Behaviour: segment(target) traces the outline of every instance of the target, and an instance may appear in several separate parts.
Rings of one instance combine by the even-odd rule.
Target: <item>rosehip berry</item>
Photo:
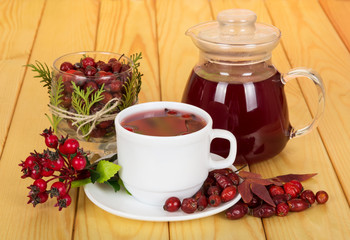
[[[65,195],[66,195],[66,191],[67,191],[65,184],[62,182],[56,182],[52,184],[50,191],[50,195],[51,199],[53,197],[61,197]]]
[[[72,200],[69,194],[67,194],[62,197],[57,198],[57,204],[56,202],[55,207],[57,206],[59,207],[59,211],[63,210],[61,209],[64,208],[68,207],[71,203]]]
[[[207,194],[208,196],[213,195],[220,195],[221,191],[221,188],[218,186],[210,186],[207,191]]]
[[[48,177],[53,175],[54,171],[55,170],[51,169],[47,164],[47,166],[43,166],[42,169],[41,173],[43,177]]]
[[[86,82],[84,85],[84,89],[85,91],[89,88],[91,88],[92,91],[95,92],[98,90],[98,87],[96,83],[92,81],[88,81],[90,82]]]
[[[227,175],[234,185],[238,186],[240,182],[240,180],[238,174],[237,174],[233,172],[231,174],[231,172]]]
[[[97,69],[95,67],[91,66],[87,66],[84,71],[84,74],[87,76],[93,76],[97,73]]]
[[[204,191],[203,187],[201,188],[194,194],[193,198],[197,201],[200,197],[204,195]]]
[[[284,189],[280,186],[273,185],[273,187],[272,185],[269,189],[269,192],[272,198],[273,197],[279,195],[283,195],[285,193]]]
[[[292,199],[297,197],[300,193],[300,190],[298,186],[293,183],[288,182],[283,185],[283,186],[285,193],[290,194],[292,198]]]
[[[182,211],[189,214],[195,212],[197,209],[197,201],[195,199],[191,198],[187,198],[183,199],[181,206]]]
[[[276,208],[276,215],[282,217],[286,216],[287,215],[289,211],[289,207],[287,203],[279,203]]]
[[[85,58],[81,60],[81,64],[84,69],[88,67],[89,66],[95,67],[96,64],[93,58],[89,57],[85,57]]]
[[[303,191],[303,187],[300,181],[296,180],[293,180],[289,182],[292,183],[296,185],[298,188],[300,193],[301,192]]]
[[[67,139],[62,143],[59,145],[59,149],[61,153],[66,155],[71,154],[72,154],[76,153],[79,147],[79,142],[75,139],[69,139],[71,138]]]
[[[68,62],[63,62],[60,66],[60,70],[66,72],[69,70],[75,69],[74,68],[74,67],[72,63]]]
[[[322,191],[318,191],[316,194],[316,200],[319,204],[323,204],[327,202],[329,197],[327,193],[328,192]]]
[[[301,193],[300,198],[310,203],[311,204],[313,204],[315,202],[316,198],[314,193],[310,190],[305,190]]]
[[[239,202],[238,203],[231,207],[225,211],[225,215],[228,219],[233,220],[239,219],[245,216],[248,212],[248,206],[246,204]]]
[[[248,207],[251,208],[255,208],[261,205],[262,204],[262,200],[254,194],[251,201],[248,203],[247,204]]]
[[[216,181],[222,189],[224,189],[229,186],[233,186],[233,184],[231,180],[226,176],[218,173],[214,173],[214,177]]]
[[[55,148],[53,149],[57,148],[58,144],[58,137],[55,135],[53,133],[50,127],[49,129],[45,129],[41,135],[45,137],[45,142],[46,146],[50,148]]]
[[[118,61],[114,61],[110,63],[111,69],[112,67],[112,72],[115,73],[119,73],[122,67],[122,64]]]
[[[197,210],[199,211],[203,211],[208,205],[208,198],[207,200],[206,196],[202,195],[197,201]]]
[[[34,194],[35,193],[45,192],[47,187],[47,182],[45,180],[41,179],[36,179],[38,180],[35,180],[33,184],[30,187],[30,188]]]
[[[291,198],[290,194],[282,194],[284,195],[279,195],[275,196],[272,198],[276,206],[277,205],[280,203],[285,203],[291,199]]]
[[[96,67],[98,71],[103,71],[107,72],[111,71],[111,66],[108,64],[102,61],[98,61],[96,64]]]
[[[226,188],[221,192],[221,198],[222,202],[227,202],[233,199],[236,195],[237,190],[235,186],[230,186]]]
[[[28,205],[30,203],[32,203],[34,207],[38,204],[40,203],[44,203],[46,202],[48,198],[48,194],[45,192],[41,192],[37,194],[31,194],[27,197],[29,197]]]
[[[103,92],[100,94],[104,97],[103,98],[100,102],[104,104],[106,104],[113,98],[111,94],[108,92]]]
[[[55,171],[59,171],[64,165],[64,160],[62,156],[60,156],[57,152],[57,156],[53,158],[50,158],[49,165],[48,165],[51,169]]]
[[[311,206],[310,203],[302,199],[294,198],[296,199],[292,199],[287,202],[288,206],[289,206],[289,210],[292,212],[298,212],[303,211]]]
[[[41,167],[39,166],[38,166],[34,167],[34,168],[30,170],[30,174],[29,176],[33,179],[35,180],[38,179],[42,178],[41,169]]]
[[[28,156],[24,162],[23,168],[24,167],[26,168],[30,168],[34,167],[34,166],[36,162],[36,158],[32,155]]]
[[[171,197],[169,198],[168,198],[163,206],[163,209],[166,211],[170,212],[174,212],[178,210],[181,206],[181,201],[176,197]]]
[[[215,195],[210,195],[208,199],[209,205],[213,207],[216,207],[220,205],[221,203],[221,197],[218,195],[213,194]]]
[[[275,207],[269,205],[264,203],[260,206],[253,209],[252,211],[252,215],[255,217],[263,218],[267,218],[272,216],[275,215]]]
[[[85,168],[86,164],[86,160],[84,156],[80,155],[76,155],[71,161],[72,166],[75,170],[80,171],[78,170],[83,170]]]

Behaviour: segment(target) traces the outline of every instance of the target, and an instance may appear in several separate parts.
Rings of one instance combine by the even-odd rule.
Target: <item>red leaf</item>
[[[274,207],[276,206],[269,193],[266,187],[262,185],[255,183],[251,183],[250,187],[251,187],[252,192],[256,195],[261,199],[270,205]]]
[[[246,171],[243,171],[243,170],[239,172],[239,176],[245,179],[250,178],[260,178],[258,179],[262,178],[260,174],[250,172]]]
[[[251,183],[255,183],[261,185],[267,186],[275,183],[269,179],[264,179],[252,178],[250,179],[246,179],[246,181],[249,181]]]
[[[307,180],[316,175],[317,175],[317,173],[313,173],[311,174],[290,174],[278,176],[275,178],[278,179],[280,181],[284,182],[288,182],[293,180],[297,180],[301,182]]]
[[[248,181],[243,181],[238,187],[238,191],[240,194],[242,198],[242,199],[245,203],[249,203],[252,200],[253,196],[253,195],[250,188],[250,182]]]

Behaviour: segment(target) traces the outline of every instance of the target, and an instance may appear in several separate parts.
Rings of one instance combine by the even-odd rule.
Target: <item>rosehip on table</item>
[[[309,202],[311,204],[313,204],[315,202],[316,198],[314,193],[310,190],[305,190],[301,193],[300,198],[302,199]]]
[[[270,187],[269,190],[270,196],[273,197],[279,195],[283,195],[285,193],[284,189],[280,186],[278,186],[274,185]]]
[[[275,207],[269,205],[265,203],[257,207],[252,210],[252,215],[255,217],[263,218],[267,218],[272,216],[275,215],[275,211],[276,211]]]
[[[322,190],[320,192],[319,190],[316,194],[316,200],[319,204],[323,204],[327,202],[329,197],[327,193],[328,192],[326,192]]]
[[[288,207],[289,205],[289,210],[292,212],[298,212],[303,211],[310,207],[311,205],[310,203],[302,199],[295,198],[288,201],[287,200]]]
[[[30,193],[28,197],[29,197],[28,205],[30,203],[32,203],[34,207],[38,204],[40,203],[44,203],[46,202],[48,198],[48,194],[45,192],[41,192],[37,194],[31,193]]]
[[[293,183],[289,182],[288,182],[283,185],[283,186],[285,193],[290,194],[292,198],[296,198],[300,193],[301,191],[299,187]]]
[[[233,206],[229,208],[225,211],[225,215],[228,219],[232,220],[236,220],[241,218],[245,216],[248,212],[248,206],[245,204],[241,202],[239,202]]]
[[[286,216],[289,212],[289,207],[287,203],[283,202],[281,203],[279,203],[276,207],[276,215],[282,217]]]

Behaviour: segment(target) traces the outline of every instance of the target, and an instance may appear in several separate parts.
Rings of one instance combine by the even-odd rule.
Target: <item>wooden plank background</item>
[[[350,190],[348,186],[350,166],[347,159],[350,152],[350,133],[350,111],[350,82],[347,74],[350,67],[350,40],[349,17],[350,1],[332,0],[190,0],[59,0],[9,0],[0,2],[0,81],[4,83],[0,89],[0,206],[2,210],[0,220],[0,239],[185,239],[268,239],[346,239],[350,234]],[[37,60],[51,64],[55,58],[69,52],[85,50],[102,50],[129,54],[141,51],[143,55],[142,70],[144,77],[140,102],[163,100],[181,101],[182,93],[191,70],[198,59],[198,51],[189,37],[184,34],[188,28],[198,23],[214,19],[219,11],[228,8],[247,8],[256,12],[260,21],[275,25],[282,30],[282,42],[273,52],[272,61],[281,72],[286,72],[291,68],[303,66],[313,68],[321,74],[325,83],[327,96],[326,110],[318,128],[307,136],[291,140],[283,152],[271,160],[253,165],[250,169],[267,177],[284,174],[318,172],[317,176],[305,183],[306,187],[315,191],[322,189],[329,193],[330,201],[324,206],[319,205],[301,213],[293,213],[285,218],[260,219],[247,217],[239,221],[227,221],[222,213],[210,217],[191,221],[166,223],[135,221],[108,214],[91,203],[86,197],[82,189],[72,191],[73,205],[59,213],[52,200],[35,208],[26,205],[26,188],[32,181],[20,179],[19,159],[24,160],[31,150],[44,148],[42,137],[38,135],[49,124],[43,113],[47,111],[48,95],[32,72],[23,66]],[[287,83],[286,90],[292,124],[299,127],[311,119],[318,99],[313,84],[303,78]]]

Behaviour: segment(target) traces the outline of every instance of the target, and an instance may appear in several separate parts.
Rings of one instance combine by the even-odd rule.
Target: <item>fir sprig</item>
[[[58,80],[53,82],[51,87],[50,96],[50,104],[54,106],[58,107],[62,100],[64,88],[64,83],[63,85],[62,77],[59,77]],[[55,133],[57,133],[57,127],[62,118],[54,114],[53,113],[51,118],[47,115],[49,114],[45,114],[50,122],[53,128]]]
[[[85,90],[82,89],[78,86],[72,81],[72,85],[74,90],[72,96],[72,105],[75,110],[78,114],[86,115],[90,115],[90,112],[91,108],[94,104],[99,102],[105,98],[102,94],[105,90],[104,89],[104,85],[102,85],[100,89],[95,92],[94,91],[91,87],[89,87]],[[91,127],[91,123],[85,125],[81,127],[81,131],[84,135],[89,132],[89,130]],[[78,126],[80,125],[78,122]],[[86,137],[89,138],[89,136]]]
[[[121,104],[118,106],[120,111],[134,104],[137,99],[139,93],[141,89],[141,77],[144,75],[140,73],[138,69],[140,65],[139,60],[143,59],[142,58],[142,53],[140,52],[141,53],[136,53],[131,55],[130,58],[133,63],[134,66],[131,79],[129,77],[128,79],[124,84],[125,89],[125,93],[123,94]]]
[[[47,87],[48,91],[49,95],[50,94],[52,78],[53,78],[53,71],[52,73],[46,63],[43,64],[38,61],[36,61],[35,65],[33,64],[29,64],[25,66],[32,68],[31,69],[32,71],[37,73],[39,75],[34,76],[34,78],[40,78],[42,79],[40,82],[44,83],[43,87]]]

